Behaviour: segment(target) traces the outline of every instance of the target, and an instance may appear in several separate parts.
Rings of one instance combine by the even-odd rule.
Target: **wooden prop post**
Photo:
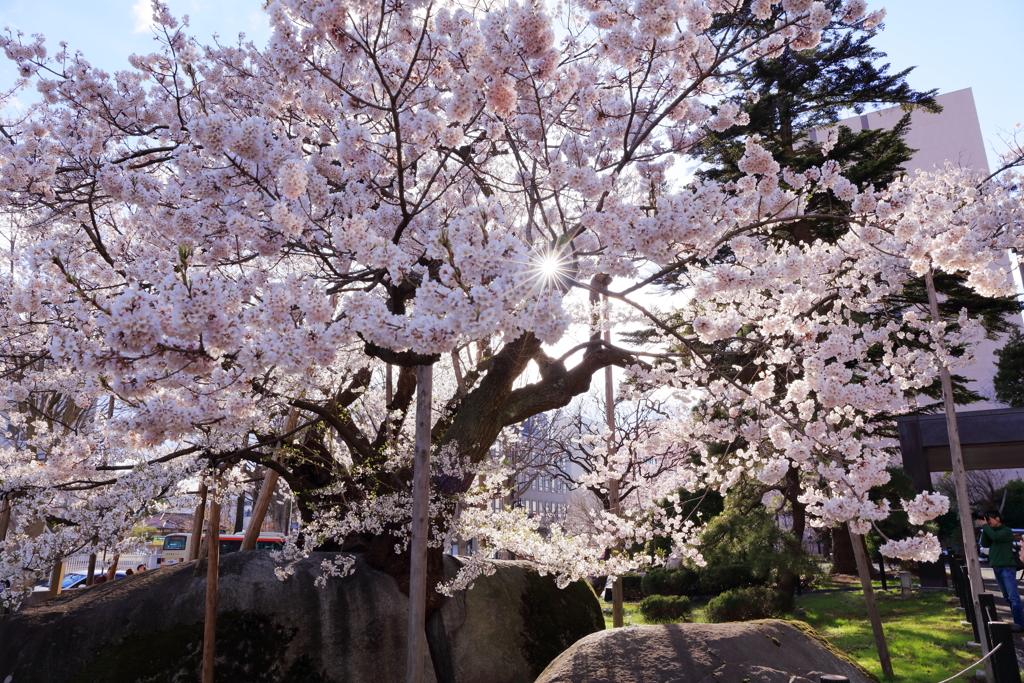
[[[49,590],[49,595],[54,596],[58,595],[62,592],[62,588],[61,584],[64,577],[64,564],[63,560],[58,560],[53,567],[51,571]]]
[[[207,487],[204,483],[200,488],[200,501],[197,506],[194,515],[194,519],[190,546],[188,560],[195,560],[199,558],[200,545],[200,541],[202,534],[206,508],[207,494]]]
[[[609,365],[605,369],[605,394],[606,424],[608,432],[607,445],[607,452],[609,459],[615,452],[615,430],[616,426],[615,415],[613,366]],[[621,577],[616,577],[613,583],[612,591],[613,627],[618,628],[624,625],[623,587]],[[618,479],[609,482],[609,502],[610,512],[617,517],[620,513],[620,488]],[[605,328],[603,334],[604,341],[610,348],[611,344],[610,319],[610,301],[607,295],[603,295]],[[601,284],[606,288],[611,285],[612,278],[608,275],[604,275]]]
[[[859,576],[862,586],[867,613],[870,620],[882,670],[885,675],[893,677],[893,672],[890,655],[888,649],[871,582],[870,571],[870,565],[862,538],[859,534],[855,534],[851,528],[849,532],[855,556]]]
[[[114,555],[111,565],[108,568],[106,572],[106,577],[107,581],[113,581],[116,577],[116,573],[119,565],[120,555],[119,553]]]
[[[975,623],[982,624],[986,623],[977,594],[985,592],[975,538],[975,532],[967,488],[965,471],[957,422],[952,384],[949,369],[943,364],[940,368],[940,374],[951,461],[963,542],[963,546],[968,572],[971,606],[966,608],[973,611]],[[931,317],[934,324],[940,324],[937,298],[932,269],[925,273],[925,281]],[[983,656],[988,654],[990,647],[984,628],[979,628],[979,636]],[[986,667],[985,673],[988,683],[993,683],[992,667]],[[944,342],[941,337],[933,341],[940,349],[945,350]]]
[[[220,507],[215,484],[214,495],[209,504],[210,510],[207,537],[207,551],[208,555],[207,570],[207,580],[205,602],[204,640],[203,653],[202,683],[214,683],[217,609],[218,603]]]
[[[432,381],[432,365],[417,366],[417,398],[411,531],[407,666],[407,683],[422,683],[426,648],[425,635],[425,615],[427,560],[429,525],[430,465]]]
[[[253,510],[241,548],[242,551],[255,549],[258,538],[276,488],[279,474],[276,470],[268,468],[267,473],[256,501],[253,506]],[[289,413],[284,430],[284,434],[293,431],[298,424],[299,412],[296,408],[292,408]],[[274,460],[279,460],[281,455],[277,455]],[[282,443],[281,447],[282,451],[286,447]]]

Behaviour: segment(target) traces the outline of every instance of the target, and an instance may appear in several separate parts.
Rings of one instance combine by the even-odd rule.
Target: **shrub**
[[[652,595],[645,598],[640,605],[640,612],[648,623],[685,621],[693,610],[689,598],[684,596],[674,596]]]
[[[706,615],[709,622],[716,623],[753,620],[774,617],[792,609],[792,597],[782,591],[760,586],[729,590],[714,598],[707,604]]]
[[[699,584],[699,577],[696,571],[685,567],[667,569],[658,567],[651,570],[643,577],[642,586],[644,595],[649,596],[655,595],[670,596],[692,595],[697,592]]]
[[[704,595],[721,593],[725,591],[756,585],[762,585],[766,582],[764,577],[757,577],[751,564],[742,564],[711,564],[701,569],[699,580],[699,592]]]

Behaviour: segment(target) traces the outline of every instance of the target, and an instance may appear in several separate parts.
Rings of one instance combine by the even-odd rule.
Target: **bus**
[[[163,554],[159,561],[162,564],[171,564],[185,561],[189,558],[192,547],[192,533],[176,533],[165,535],[163,545]],[[285,536],[279,533],[261,532],[256,543],[256,550],[278,550],[284,547]],[[245,536],[244,532],[237,534],[221,534],[219,546],[221,555],[239,551]],[[205,537],[204,533],[200,538],[200,543]]]

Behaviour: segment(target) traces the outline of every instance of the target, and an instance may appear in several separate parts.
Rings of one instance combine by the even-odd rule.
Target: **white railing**
[[[139,564],[143,564],[150,568],[152,559],[156,556],[146,553],[133,553],[131,554],[122,554],[119,559],[117,570],[123,571],[130,568],[134,570]],[[64,571],[65,575],[73,573],[87,573],[89,560],[89,554],[81,554],[64,558]],[[108,570],[115,556],[107,552],[106,558],[102,552],[96,556],[96,571]]]

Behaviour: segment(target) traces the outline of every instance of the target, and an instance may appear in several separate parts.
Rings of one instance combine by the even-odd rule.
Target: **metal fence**
[[[123,554],[119,557],[117,570],[135,569],[138,565],[143,564],[150,568],[155,567],[156,555],[145,553],[133,553],[131,554]],[[65,575],[73,573],[87,573],[89,560],[89,554],[79,554],[64,559],[64,571]],[[109,553],[105,555],[101,551],[96,558],[96,571],[104,571],[110,568],[115,556]]]

